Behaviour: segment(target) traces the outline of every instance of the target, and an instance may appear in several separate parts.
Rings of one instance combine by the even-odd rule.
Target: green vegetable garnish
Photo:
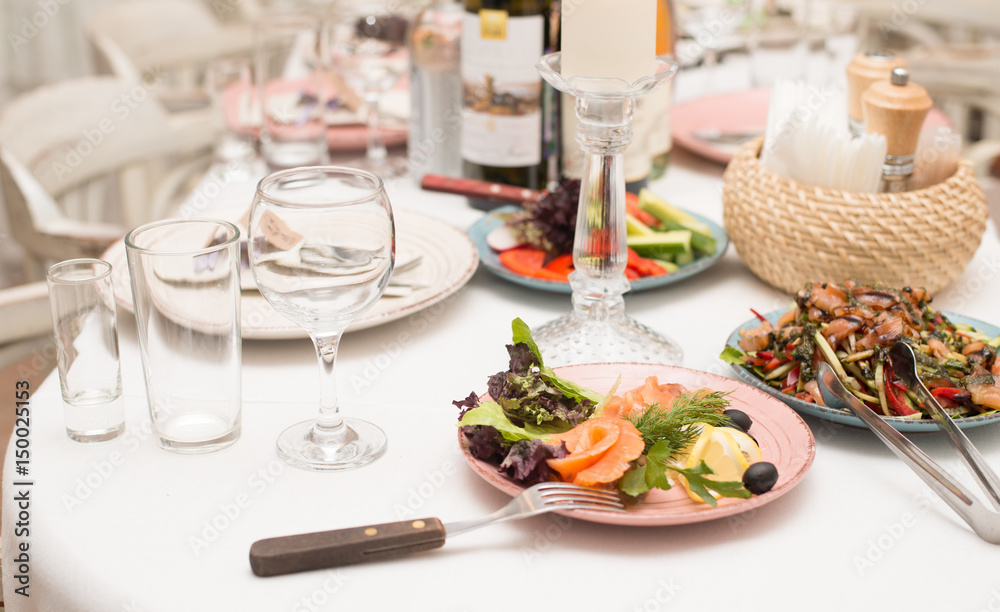
[[[664,442],[669,450],[667,459],[677,459],[682,451],[698,437],[699,429],[689,426],[699,422],[717,426],[730,423],[730,418],[721,413],[730,405],[725,397],[730,392],[707,392],[696,390],[679,396],[668,410],[656,404],[638,414],[632,414],[625,416],[642,435],[645,442],[645,453],[651,453],[653,448]]]

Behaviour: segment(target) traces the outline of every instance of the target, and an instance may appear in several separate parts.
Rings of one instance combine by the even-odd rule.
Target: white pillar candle
[[[563,0],[561,7],[561,74],[566,79],[574,76],[619,78],[631,83],[642,77],[653,73],[656,41],[656,0]]]

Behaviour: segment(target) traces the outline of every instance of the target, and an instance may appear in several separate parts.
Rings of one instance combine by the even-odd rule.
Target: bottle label
[[[477,14],[466,13],[462,33],[461,71],[463,86],[463,101],[461,149],[462,157],[470,162],[486,166],[503,167],[520,167],[541,164],[542,111],[541,107],[542,83],[535,65],[543,54],[544,20],[542,15],[511,17],[506,11],[484,10]]]

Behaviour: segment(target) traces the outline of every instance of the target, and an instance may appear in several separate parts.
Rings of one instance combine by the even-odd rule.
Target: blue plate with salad
[[[1000,412],[995,408],[1000,391],[988,370],[997,371],[996,354],[1000,341],[1000,327],[954,313],[933,310],[924,300],[906,300],[908,292],[865,287],[864,298],[872,304],[890,305],[886,310],[856,301],[845,309],[810,311],[816,305],[808,301],[806,309],[798,309],[799,316],[792,318],[786,310],[757,314],[733,331],[720,358],[732,365],[738,379],[772,395],[799,412],[842,424],[863,428],[865,424],[851,413],[818,404],[801,375],[802,363],[826,361],[853,381],[853,393],[900,432],[939,432],[939,426],[922,411],[913,394],[894,378],[879,349],[900,339],[899,331],[905,324],[885,311],[917,324],[911,331],[918,331],[909,340],[918,355],[921,378],[960,428],[971,428],[1000,421]],[[876,315],[877,324],[869,329],[864,323],[865,308]],[[802,312],[823,313],[817,317],[807,313],[804,321],[818,323],[814,331],[802,324]],[[741,332],[752,337],[741,348]],[[839,365],[831,364],[831,350]],[[803,362],[803,350],[811,357]],[[803,291],[796,300],[802,305]],[[825,312],[841,312],[839,317]],[[822,286],[844,287],[830,283]],[[772,327],[769,333],[764,320]],[[913,307],[907,307],[901,296]]]
[[[644,260],[651,260],[667,272],[630,279],[631,291],[641,291],[673,284],[702,272],[717,263],[728,247],[729,239],[724,229],[706,217],[671,206],[653,195],[647,193],[640,197],[653,202],[649,207],[657,212],[660,217],[644,216],[642,221],[631,216],[628,221],[629,242]],[[481,262],[494,274],[512,282],[535,289],[568,294],[572,291],[568,282],[561,280],[550,280],[516,272],[501,261],[501,253],[491,235],[516,215],[523,215],[525,209],[518,206],[503,206],[492,211],[470,227],[468,234],[476,246]],[[541,221],[538,240],[545,243],[549,250],[561,253],[572,253],[573,226],[560,222],[570,216],[563,210],[563,214],[553,215],[559,222]],[[503,240],[501,248],[518,246],[519,240],[513,237],[510,242]],[[568,199],[563,207],[575,206],[575,199]],[[659,217],[663,218],[663,226],[657,225]]]

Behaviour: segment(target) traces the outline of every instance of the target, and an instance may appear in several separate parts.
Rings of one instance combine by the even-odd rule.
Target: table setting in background
[[[254,58],[219,58],[204,73],[218,133],[213,165],[170,217],[133,228],[99,258],[62,261],[47,270],[58,368],[38,389],[17,389],[19,427],[7,450],[3,479],[2,582],[10,610],[266,610],[383,609],[502,610],[516,604],[577,609],[994,609],[1000,597],[991,581],[969,581],[968,568],[990,563],[1000,539],[1000,443],[995,433],[1000,412],[1000,322],[995,313],[1000,236],[956,130],[896,53],[849,47],[858,14],[828,2],[759,3],[754,0],[593,1],[562,10],[557,52],[544,10],[436,2],[416,16],[380,0],[337,0],[318,12],[274,15],[256,24]],[[939,580],[964,582],[961,590],[912,589],[898,578],[933,564]],[[566,172],[544,177],[553,132],[561,133]],[[840,72],[821,83],[804,81],[817,51]],[[616,568],[601,588],[590,585],[595,568]],[[544,113],[558,99],[561,126]],[[660,139],[675,143],[666,168]],[[529,71],[516,64],[539,47]],[[529,131],[540,150],[519,147]],[[941,564],[944,550],[963,563]]]

